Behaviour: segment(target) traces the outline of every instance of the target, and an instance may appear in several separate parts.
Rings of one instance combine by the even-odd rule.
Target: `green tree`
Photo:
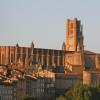
[[[20,100],[37,100],[39,99],[29,96],[24,96],[23,98],[22,96]]]
[[[63,96],[60,96],[55,99],[57,100],[65,100],[67,99]]]
[[[73,92],[74,96],[73,94],[73,100],[100,100],[100,86],[98,85],[87,85],[79,84],[75,86]]]
[[[57,100],[73,100],[73,98],[69,96],[60,96],[55,99]]]

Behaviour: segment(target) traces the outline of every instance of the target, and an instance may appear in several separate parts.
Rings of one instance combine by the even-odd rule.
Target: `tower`
[[[83,72],[84,62],[84,52],[83,54],[84,50],[83,41],[82,26],[80,20],[77,20],[75,17],[73,20],[67,19],[66,26],[66,49],[67,53],[65,55],[65,66],[67,70],[69,70],[74,73],[75,71],[75,73],[79,72],[77,73],[81,73]]]
[[[66,50],[69,51],[77,51],[75,52],[83,50],[83,46],[84,48],[83,44],[83,40],[82,27],[81,22],[75,18],[72,20],[67,19],[66,28]]]

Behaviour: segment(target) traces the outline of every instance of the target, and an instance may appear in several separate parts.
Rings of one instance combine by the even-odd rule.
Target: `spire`
[[[77,51],[80,51],[80,45],[78,41],[77,47]]]
[[[16,47],[19,47],[19,44],[17,42]]]
[[[62,44],[62,50],[66,50],[66,45],[64,41]]]
[[[34,44],[32,40],[31,45],[31,47],[34,48]]]

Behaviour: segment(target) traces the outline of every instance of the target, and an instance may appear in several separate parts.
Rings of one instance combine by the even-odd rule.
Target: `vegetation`
[[[74,99],[72,100],[100,100],[100,86],[98,85],[85,85],[79,84],[75,86],[74,89],[74,93],[73,97]]]
[[[23,98],[22,96],[20,100],[36,100],[38,99],[30,96],[24,96]]]
[[[57,100],[66,100],[66,97],[62,96],[60,96],[55,99]]]
[[[75,86],[70,92],[71,93],[66,93],[65,96],[60,96],[55,99],[58,100],[100,100],[100,86],[98,85],[87,85],[79,84]],[[70,94],[72,95],[69,95]]]

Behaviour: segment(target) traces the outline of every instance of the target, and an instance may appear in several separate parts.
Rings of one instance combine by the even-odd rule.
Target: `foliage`
[[[60,96],[55,99],[57,100],[72,100],[74,99],[70,96]]]
[[[90,85],[76,84],[78,85],[74,86],[74,88],[68,91],[67,92],[65,96],[60,96],[55,99],[58,100],[100,100],[100,86],[98,85]]]
[[[73,90],[74,93],[73,100],[100,100],[100,86],[98,85],[87,85],[79,84],[74,87],[74,92]]]
[[[23,98],[22,96],[20,100],[36,100],[38,99],[30,96],[24,96]]]
[[[67,99],[63,96],[60,96],[55,99],[57,100],[65,100]]]

